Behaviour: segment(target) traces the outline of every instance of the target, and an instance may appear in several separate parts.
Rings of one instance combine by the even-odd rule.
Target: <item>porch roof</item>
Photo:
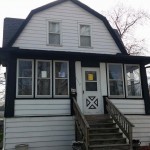
[[[84,61],[92,62],[94,61],[114,63],[135,63],[142,64],[146,65],[150,63],[150,57],[144,56],[138,56],[124,55],[120,53],[116,54],[117,55],[106,54],[88,53],[73,52],[57,51],[38,50],[30,49],[31,50],[27,49],[14,48],[10,47],[11,48],[6,47],[8,48],[0,48],[0,64],[4,65],[2,66],[7,66],[7,63],[10,58],[11,60],[11,56],[17,57],[20,58],[25,58],[30,59],[28,58],[43,59],[56,59],[65,60]]]

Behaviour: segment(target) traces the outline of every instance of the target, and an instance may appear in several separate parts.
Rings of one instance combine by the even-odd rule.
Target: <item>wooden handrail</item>
[[[109,114],[119,127],[127,138],[128,138],[130,146],[130,150],[132,150],[132,128],[135,126],[123,115],[125,114],[122,114],[118,108],[107,98],[109,97],[104,97],[104,99],[106,102],[106,108]]]
[[[76,122],[76,126],[77,126],[79,133],[80,131],[82,135],[82,139],[86,148],[86,150],[88,150],[89,142],[89,138],[88,140],[89,135],[89,131],[90,127],[88,123],[85,118],[85,117],[82,113],[79,107],[75,98],[76,97],[71,98],[73,99],[73,108]]]

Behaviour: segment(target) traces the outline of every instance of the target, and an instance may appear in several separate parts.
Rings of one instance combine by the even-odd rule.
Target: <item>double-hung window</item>
[[[69,71],[68,62],[66,61],[55,61],[54,64],[54,87],[55,85],[54,92],[54,96],[57,97],[68,97],[69,93]]]
[[[60,98],[65,98],[69,97],[69,62],[67,61],[62,61],[42,60],[38,60],[22,59],[18,59],[17,62],[17,87],[16,94],[17,98],[22,98],[20,97],[27,98],[34,98],[32,97],[39,98],[57,98],[62,97]],[[53,62],[53,66],[52,68],[52,64]],[[34,66],[35,63],[35,68]]]
[[[125,97],[125,93],[127,98],[140,98],[142,97],[141,82],[140,73],[140,69],[139,65],[135,64],[126,64],[125,63],[124,68],[122,64],[117,64],[109,63],[111,64],[107,64],[108,82],[109,96],[112,97]],[[124,73],[123,75],[123,71],[124,69]],[[125,83],[124,81],[125,79]],[[125,91],[126,89],[126,93]]]
[[[33,66],[33,60],[18,59],[17,64],[17,86],[16,95],[19,97],[33,97],[33,74],[34,73],[33,69],[34,71]]]
[[[51,91],[52,87],[50,86],[52,86],[52,82],[51,80],[52,76],[52,72],[51,61],[43,60],[37,60],[36,63],[36,97],[51,97],[52,95]]]
[[[109,96],[114,97],[124,97],[124,89],[123,74],[123,69],[122,64],[108,64],[108,78],[109,92]]]
[[[55,46],[59,45],[57,46],[61,45],[61,29],[60,22],[49,22],[48,25],[48,31],[49,29],[48,38],[48,44],[53,45],[57,45]]]
[[[127,97],[132,97],[130,98],[135,97],[140,97],[142,96],[141,87],[140,72],[139,65],[133,65],[129,64],[127,65],[126,63],[125,67],[125,71],[126,77],[125,75],[126,79],[126,85]]]
[[[91,26],[89,25],[80,25],[80,46],[83,47],[91,47]]]

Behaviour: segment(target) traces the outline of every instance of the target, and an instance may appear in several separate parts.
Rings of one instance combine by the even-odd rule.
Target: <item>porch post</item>
[[[140,68],[141,70],[141,78],[142,92],[145,104],[145,113],[148,115],[150,115],[150,99],[148,87],[147,77],[146,73],[146,69],[144,64],[141,64]]]
[[[75,67],[76,81],[76,86],[77,98],[77,102],[82,112],[83,112],[83,103],[82,98],[83,100],[82,91],[83,91],[82,86],[82,75],[81,66],[81,62],[80,61],[76,61],[75,63]]]

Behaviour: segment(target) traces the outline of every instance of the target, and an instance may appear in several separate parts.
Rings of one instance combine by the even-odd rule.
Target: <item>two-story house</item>
[[[93,10],[84,4],[76,0],[59,0],[46,5],[31,11],[26,19],[6,18],[4,21],[4,29],[3,46],[0,50],[0,63],[7,67],[7,74],[4,128],[4,150],[13,150],[20,144],[26,144],[29,150],[71,150],[72,141],[79,140],[83,142],[83,149],[90,150],[110,149],[114,150],[118,149],[132,149],[132,139],[139,139],[143,146],[149,145],[150,141],[150,103],[145,65],[150,62],[150,57],[134,56],[128,55],[123,44],[118,36],[112,28],[106,18]]]

